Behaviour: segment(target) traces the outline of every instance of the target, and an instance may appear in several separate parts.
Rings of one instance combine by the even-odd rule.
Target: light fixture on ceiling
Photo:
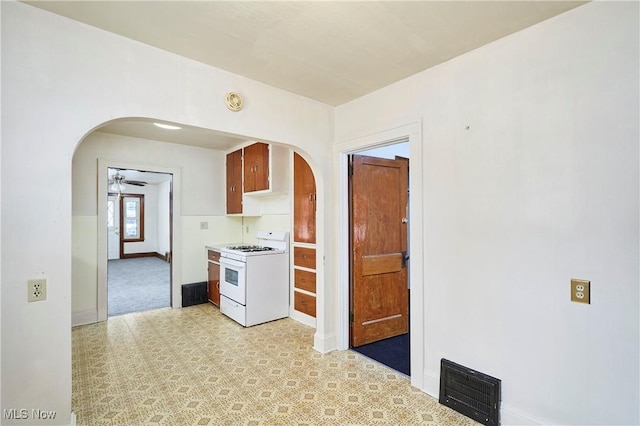
[[[111,185],[110,189],[118,193],[118,196],[121,196],[122,192],[122,191],[126,190],[126,186],[122,184],[117,183],[113,183],[115,184]]]
[[[152,124],[160,128],[170,130],[178,130],[182,128],[178,126],[155,122]]]
[[[124,184],[125,182],[130,185],[136,186],[143,187],[148,184],[144,181],[134,180],[130,180],[126,179],[124,175],[120,174],[117,170],[113,176],[111,176],[108,182],[109,188],[112,191],[117,192],[118,197],[121,197],[123,191],[124,191],[128,188]]]
[[[115,172],[117,173],[112,177],[112,185],[110,186],[110,190],[117,192],[118,198],[120,198],[122,194],[122,193],[126,188],[126,186],[122,183],[125,178],[124,176],[119,174],[119,172]]]

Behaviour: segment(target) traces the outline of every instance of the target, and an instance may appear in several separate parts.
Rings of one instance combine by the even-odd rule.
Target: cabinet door
[[[220,292],[219,288],[220,278],[220,265],[212,262],[208,262],[208,298],[210,302],[218,306],[220,305]]]
[[[269,189],[269,144],[257,142],[244,148],[244,192],[251,192]]]
[[[227,155],[226,164],[226,182],[227,214],[235,214],[242,213],[242,150],[237,150]]]
[[[294,152],[294,236],[293,240],[297,242],[316,243],[316,186],[313,173],[307,162],[298,154]]]

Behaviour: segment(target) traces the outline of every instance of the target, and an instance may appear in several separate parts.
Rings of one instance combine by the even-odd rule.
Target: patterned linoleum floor
[[[73,331],[73,388],[72,407],[79,425],[323,425],[473,425],[477,423],[441,405],[434,399],[410,386],[409,378],[352,351],[338,351],[323,355],[312,350],[314,330],[291,319],[285,319],[248,328],[244,328],[221,314],[210,303],[179,309],[163,309],[119,316],[97,324],[75,327]]]

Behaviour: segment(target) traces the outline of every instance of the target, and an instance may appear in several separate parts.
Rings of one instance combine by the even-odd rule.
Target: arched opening
[[[108,276],[107,272],[109,229],[108,207],[110,170],[133,170],[172,175],[171,207],[171,307],[182,307],[181,285],[206,281],[207,262],[205,245],[233,242],[254,242],[257,230],[284,230],[291,233],[293,242],[293,163],[298,151],[294,146],[265,141],[279,147],[286,147],[289,185],[287,192],[261,197],[262,215],[227,215],[225,209],[225,164],[226,154],[257,139],[172,123],[182,128],[178,131],[156,128],[151,119],[127,118],[106,123],[89,133],[78,146],[74,154],[72,171],[73,183],[72,238],[74,242],[72,266],[72,325],[78,325],[104,320],[108,317]],[[296,294],[294,284],[295,271],[291,269],[290,289],[291,316],[300,322],[316,328],[315,316],[301,315],[295,308]],[[317,287],[320,294],[324,276],[321,263],[317,271]],[[312,171],[317,167],[306,153],[300,152],[309,162],[309,169],[319,182],[318,175]],[[322,236],[318,236],[318,257],[320,257]],[[291,255],[292,269],[294,249],[292,244]]]

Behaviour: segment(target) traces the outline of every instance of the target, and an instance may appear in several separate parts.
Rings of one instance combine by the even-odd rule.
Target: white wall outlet
[[[36,279],[28,280],[28,302],[42,301],[46,299],[46,278]]]
[[[201,230],[205,230],[208,229],[208,222],[204,221],[202,222],[200,222],[200,228]]]

